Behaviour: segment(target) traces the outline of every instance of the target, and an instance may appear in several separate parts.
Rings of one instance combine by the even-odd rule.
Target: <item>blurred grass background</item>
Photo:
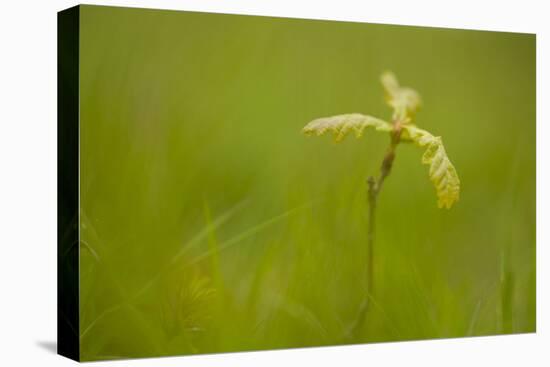
[[[81,141],[81,257],[80,326],[82,360],[217,352],[527,332],[535,331],[535,35],[120,8],[83,6],[81,12]],[[350,138],[337,145],[329,138],[305,138],[299,131],[310,119],[337,114],[359,112],[389,119],[391,111],[384,103],[378,77],[386,68],[395,72],[403,84],[419,90],[425,105],[417,117],[418,125],[442,137],[463,184],[460,202],[450,210],[437,209],[434,190],[420,161],[422,151],[411,145],[400,145],[393,170],[379,198],[376,249],[375,306],[356,338],[344,336],[355,319],[366,290],[366,177],[377,173],[389,138],[369,130],[361,140]]]

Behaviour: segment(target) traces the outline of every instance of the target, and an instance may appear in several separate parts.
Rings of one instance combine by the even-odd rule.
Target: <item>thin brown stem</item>
[[[374,294],[375,275],[374,268],[374,246],[375,240],[376,212],[378,196],[385,180],[390,173],[395,159],[395,150],[400,140],[401,132],[401,124],[397,121],[394,125],[394,130],[391,135],[391,141],[387,152],[382,162],[378,178],[371,176],[367,179],[368,189],[368,214],[367,237],[367,292],[360,306],[358,317],[356,318],[349,331],[349,337],[355,338],[360,328],[365,321],[368,314],[370,300]]]

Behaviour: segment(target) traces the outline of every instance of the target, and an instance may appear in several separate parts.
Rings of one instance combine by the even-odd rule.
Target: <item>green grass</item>
[[[83,360],[217,352],[525,332],[535,331],[535,38],[531,35],[141,10],[83,6],[81,21],[81,253],[80,328]],[[307,139],[299,131],[312,118],[350,112],[387,116],[391,111],[383,104],[378,76],[386,68],[395,71],[403,85],[415,86],[426,104],[417,116],[417,124],[441,137],[462,181],[461,200],[449,211],[437,208],[434,190],[420,161],[422,152],[412,145],[399,145],[394,166],[378,199],[376,256],[376,289],[371,316],[354,339],[345,334],[355,319],[366,290],[367,176],[377,173],[388,137],[368,131],[361,140],[348,139],[337,145],[323,138]]]

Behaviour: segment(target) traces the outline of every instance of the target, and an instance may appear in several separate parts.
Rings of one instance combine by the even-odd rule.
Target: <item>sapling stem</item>
[[[369,309],[370,300],[374,295],[374,252],[376,225],[376,212],[378,196],[382,188],[384,182],[391,172],[392,167],[395,159],[395,151],[400,139],[401,131],[401,125],[398,121],[393,123],[393,130],[391,134],[391,141],[387,152],[382,162],[378,178],[371,176],[367,179],[368,191],[368,213],[367,236],[367,291],[363,301],[360,306],[358,315],[350,330],[350,336],[355,337],[360,327],[366,319]]]

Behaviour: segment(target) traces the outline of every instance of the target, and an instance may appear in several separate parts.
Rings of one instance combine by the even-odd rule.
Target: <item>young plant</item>
[[[457,173],[446,153],[441,137],[433,135],[427,131],[419,128],[414,124],[415,115],[421,103],[420,95],[413,89],[400,86],[394,74],[390,72],[384,72],[381,77],[381,82],[384,89],[386,102],[393,110],[391,123],[371,116],[355,113],[334,116],[316,119],[308,123],[303,129],[303,133],[308,136],[315,135],[319,136],[329,132],[334,133],[335,141],[339,142],[349,134],[354,133],[357,138],[361,137],[365,128],[372,127],[377,131],[389,133],[390,143],[382,162],[379,175],[368,177],[368,223],[367,246],[368,257],[367,272],[367,294],[359,310],[359,315],[350,329],[350,333],[353,337],[364,321],[368,310],[369,300],[373,298],[374,282],[374,243],[376,211],[378,196],[385,180],[391,171],[395,156],[397,146],[402,142],[412,142],[425,150],[422,159],[422,163],[429,166],[429,177],[435,187],[439,207],[450,209],[459,198],[460,183]]]

